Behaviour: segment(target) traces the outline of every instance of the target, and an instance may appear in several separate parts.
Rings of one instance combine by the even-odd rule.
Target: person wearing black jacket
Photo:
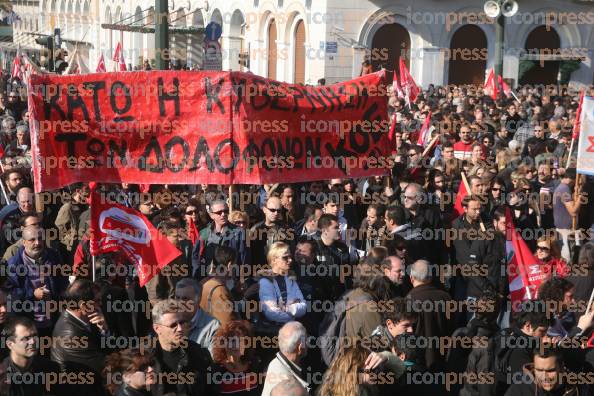
[[[98,395],[103,394],[101,375],[107,351],[105,337],[108,333],[108,328],[104,317],[100,309],[99,295],[96,291],[92,282],[86,279],[77,279],[68,288],[64,297],[68,307],[62,313],[54,328],[52,336],[53,340],[51,351],[51,359],[60,366],[61,371],[80,376],[91,376],[93,381],[77,384],[77,394],[85,394],[85,396]]]
[[[565,372],[562,356],[556,350],[544,348],[543,350],[537,348],[533,352],[532,358],[530,364],[526,366],[529,369],[531,382],[523,380],[513,384],[506,392],[504,396],[581,396],[590,394],[587,389],[588,385],[584,383],[574,383],[564,376]],[[521,377],[526,379],[526,376]]]
[[[477,196],[470,195],[465,197],[462,202],[464,213],[452,222],[452,228],[454,237],[453,244],[455,252],[455,263],[465,270],[457,270],[454,287],[454,298],[460,301],[469,300],[471,301],[477,298],[486,290],[493,289],[487,277],[487,271],[479,265],[484,254],[486,234],[482,232],[480,224],[481,202]],[[462,312],[458,317],[458,325],[463,326],[473,316],[470,312],[465,316]]]
[[[496,373],[496,395],[503,395],[512,383],[513,376],[523,372],[524,366],[532,361],[532,350],[538,347],[552,321],[543,310],[535,309],[543,301],[533,300],[531,301],[526,301],[515,316],[511,327],[501,330],[494,339],[494,351],[493,351],[495,362],[494,370]]]
[[[194,342],[188,339],[189,326],[186,320],[184,311],[189,309],[174,300],[161,300],[152,309],[153,328],[157,336],[155,351],[155,376],[160,379],[152,388],[152,396],[160,396],[170,393],[178,395],[198,396],[215,394],[212,386],[213,382],[208,376],[212,369],[212,362],[209,352]]]
[[[417,230],[422,233],[426,230],[432,230],[432,237],[425,241],[427,248],[423,250],[422,255],[417,259],[424,259],[437,264],[445,263],[443,240],[441,236],[443,233],[443,225],[441,219],[441,214],[438,207],[429,204],[428,196],[424,189],[418,184],[414,183],[410,183],[404,190],[403,199],[403,205],[405,209],[405,223],[410,223],[413,230]],[[424,233],[422,238],[426,238]]]
[[[349,253],[349,249],[345,243],[340,240],[339,222],[337,216],[330,214],[323,214],[318,221],[318,228],[320,231],[320,239],[316,240],[317,244],[317,253],[316,260],[321,268],[319,268],[320,278],[325,278],[326,286],[323,291],[322,300],[337,301],[340,297],[349,287],[346,282],[351,280],[349,275],[353,273],[355,263],[351,262],[351,257]]]
[[[56,383],[50,383],[50,378],[57,379],[60,371],[59,365],[38,355],[39,340],[36,327],[33,321],[26,317],[14,317],[9,320],[2,332],[2,338],[5,342],[10,354],[2,363],[6,368],[9,387],[9,396],[33,396],[49,394],[60,394],[60,392],[67,392],[61,394],[67,394],[72,391],[71,387],[63,381]],[[31,382],[31,378],[36,379]]]
[[[254,270],[261,268],[267,264],[267,255],[269,247],[275,242],[282,241],[291,243],[295,239],[294,230],[285,223],[282,217],[283,206],[280,198],[274,196],[268,198],[265,202],[262,208],[265,215],[265,220],[255,224],[250,230],[248,235],[252,256],[252,264],[256,266]]]

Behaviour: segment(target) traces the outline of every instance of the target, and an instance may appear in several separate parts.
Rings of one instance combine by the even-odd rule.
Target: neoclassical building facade
[[[469,0],[231,0],[169,0],[169,25],[177,28],[192,27],[204,28],[210,21],[222,25],[221,45],[224,70],[242,70],[286,82],[315,84],[322,77],[330,83],[351,78],[359,74],[362,62],[367,58],[377,67],[392,69],[403,56],[417,83],[423,86],[452,84],[481,83],[495,61],[495,22],[483,14],[483,1]],[[592,84],[594,79],[592,56],[594,45],[594,8],[591,2],[578,0],[520,0],[518,13],[505,21],[504,77],[513,83],[555,83],[565,72],[573,85]],[[150,0],[42,0],[38,1],[14,1],[17,7],[38,8],[25,25],[47,34],[54,27],[61,27],[65,46],[71,53],[76,48],[93,71],[100,56],[103,52],[109,70],[114,49],[118,42],[122,43],[127,64],[134,67],[155,56],[153,33],[108,29],[104,25],[125,25],[143,28],[152,26],[154,19],[154,2]],[[203,33],[170,33],[171,58],[197,68],[203,67]],[[15,39],[24,40],[28,36],[16,28]]]

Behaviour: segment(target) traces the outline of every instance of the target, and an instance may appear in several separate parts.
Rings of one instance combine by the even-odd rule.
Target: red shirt
[[[461,160],[470,159],[472,155],[472,146],[476,142],[472,141],[468,143],[464,143],[463,141],[460,141],[455,143],[453,147],[454,149],[454,154],[455,158],[457,158]]]

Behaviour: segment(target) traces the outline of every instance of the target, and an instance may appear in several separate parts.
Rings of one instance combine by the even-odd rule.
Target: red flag
[[[144,215],[135,210],[119,204],[104,202],[95,189],[92,189],[91,198],[90,247],[92,255],[116,251],[123,251],[129,261],[134,265],[138,275],[140,287],[144,285],[177,257],[181,255],[180,251],[161,234]]]
[[[113,61],[117,63],[114,67],[115,71],[125,71],[127,70],[124,58],[123,48],[122,47],[121,42],[118,42],[118,43],[114,52]]]
[[[409,105],[415,101],[420,91],[411,75],[410,74],[408,69],[405,64],[404,60],[401,56],[400,61],[400,81],[402,89],[405,95],[404,95]]]
[[[430,111],[426,116],[425,120],[423,124],[419,133],[417,144],[424,147],[425,146],[430,142],[431,138],[430,134],[431,134],[430,126],[431,118],[432,113]]]
[[[103,54],[100,55],[102,56],[100,56],[96,70],[96,72],[106,72],[106,69],[105,62]]]
[[[120,51],[119,66],[119,71],[127,71],[127,69],[124,57],[123,51]]]
[[[576,117],[573,128],[572,140],[574,140],[578,138],[580,133],[581,116],[582,108],[584,97],[584,92],[583,89],[580,93],[579,103],[578,108],[576,112]]]
[[[192,243],[194,246],[196,242],[199,238],[200,240],[199,232],[192,218],[189,219],[188,228],[188,237],[189,239]]]
[[[17,52],[17,54],[13,61],[11,76],[14,80],[14,78],[18,78],[22,81],[23,80],[23,76],[21,60],[21,56],[20,52]]]
[[[114,54],[112,60],[115,62],[119,62],[120,56],[120,54],[122,50],[121,42],[118,42],[118,43],[114,52]]]
[[[507,237],[506,246],[506,254],[508,258],[508,277],[512,308],[516,309],[522,301],[537,298],[538,290],[542,282],[548,278],[547,274],[542,268],[514,226],[510,209],[506,208]]]
[[[501,75],[499,75],[498,78],[499,85],[501,86],[502,90],[506,96],[512,95],[511,94],[512,91],[509,85],[504,81]]]
[[[484,85],[484,89],[486,93],[490,93],[490,96],[494,99],[492,100],[496,100],[498,95],[498,88],[496,83],[494,69],[492,68],[488,76]]]
[[[461,181],[459,187],[456,197],[455,203],[453,209],[455,215],[454,219],[464,214],[464,209],[462,204],[463,200],[468,194],[465,184],[463,181]]]
[[[395,96],[399,98],[404,98],[405,96],[400,85],[396,71],[394,71],[393,82],[393,91]]]
[[[396,148],[394,146],[395,143],[394,140],[394,135],[396,130],[397,118],[396,113],[394,113],[392,117],[392,120],[389,132],[389,139],[393,146],[392,149]]]

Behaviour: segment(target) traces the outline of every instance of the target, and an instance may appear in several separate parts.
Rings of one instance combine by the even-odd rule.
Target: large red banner
[[[180,184],[257,184],[283,182],[299,182],[332,178],[361,177],[385,174],[389,158],[387,103],[384,71],[326,87],[314,87],[286,84],[245,73],[215,72],[148,71],[150,72],[102,73],[70,76],[36,75],[31,78],[29,103],[33,120],[33,166],[36,191],[51,190],[79,181]]]

